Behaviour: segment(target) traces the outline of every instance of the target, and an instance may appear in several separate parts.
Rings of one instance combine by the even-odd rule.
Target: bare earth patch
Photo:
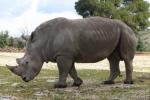
[[[148,53],[147,53],[143,55],[138,53],[135,57],[133,62],[134,66],[134,71],[139,72],[150,72],[150,54]],[[7,64],[12,65],[16,65],[16,58],[19,58],[23,56],[25,54],[23,53],[10,53],[0,52],[0,64],[1,66],[5,66]],[[77,63],[76,66],[77,69],[92,69],[105,70],[109,70],[109,64],[107,60],[105,58],[105,60],[95,63],[86,63],[88,64]],[[57,67],[55,63],[54,63],[48,62],[50,63],[45,63],[43,67],[45,70],[45,68],[48,69],[57,69]],[[122,62],[121,61],[120,66],[121,70],[123,71],[125,70],[124,63]]]

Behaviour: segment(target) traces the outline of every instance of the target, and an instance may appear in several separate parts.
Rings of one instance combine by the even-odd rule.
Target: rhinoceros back
[[[78,31],[75,31],[72,33],[77,32],[78,36],[76,39],[76,40],[78,43],[78,54],[76,58],[77,62],[96,62],[103,59],[107,57],[114,51],[118,44],[120,37],[120,27],[118,23],[117,23],[113,20],[97,17],[92,17],[94,18],[89,18],[82,20],[78,20],[74,23],[79,25],[75,25]]]

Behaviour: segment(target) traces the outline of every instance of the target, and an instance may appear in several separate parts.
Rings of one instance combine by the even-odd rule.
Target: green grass
[[[41,70],[40,74],[33,80],[27,83],[23,82],[19,77],[13,74],[4,67],[0,67],[0,97],[6,96],[10,96],[14,97],[18,100],[69,100],[138,100],[149,100],[150,98],[150,73],[134,73],[134,76],[135,84],[131,85],[124,85],[123,82],[125,75],[124,71],[122,73],[123,77],[118,77],[116,80],[116,84],[112,85],[105,85],[101,83],[105,80],[106,80],[109,74],[109,71],[91,70],[78,70],[78,72],[79,76],[83,79],[84,83],[81,87],[70,87],[73,82],[73,81],[69,76],[67,82],[68,83],[68,87],[64,89],[54,89],[53,86],[55,82],[58,78],[58,71],[56,70],[51,70],[45,69]]]

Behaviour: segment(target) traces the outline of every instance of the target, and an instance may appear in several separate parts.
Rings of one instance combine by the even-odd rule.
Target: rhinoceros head
[[[32,34],[28,40],[27,43],[25,55],[21,58],[16,59],[16,61],[18,65],[16,66],[11,66],[7,65],[7,68],[12,72],[17,75],[21,76],[22,79],[26,82],[30,81],[30,80],[34,79],[34,78],[40,71],[43,64],[43,63],[40,53],[38,49],[39,45],[38,45],[40,41],[35,41],[33,36],[33,32]]]

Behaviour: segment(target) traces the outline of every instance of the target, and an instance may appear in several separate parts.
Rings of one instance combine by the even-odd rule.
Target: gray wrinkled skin
[[[74,79],[73,86],[79,86],[82,84],[82,80],[78,76],[74,64],[75,62],[86,63],[94,63],[102,60],[107,58],[110,64],[110,75],[107,81],[104,81],[105,84],[113,84],[116,77],[120,74],[119,63],[122,59],[125,63],[126,73],[126,78],[124,82],[126,84],[133,84],[132,76],[133,68],[132,62],[135,54],[136,42],[136,38],[133,31],[127,25],[120,21],[105,18],[97,17],[88,17],[90,18],[71,20],[63,18],[56,18],[52,20],[46,22],[42,24],[33,31],[30,37],[27,42],[26,50],[25,54],[23,58],[17,59],[18,66],[12,68],[8,67],[12,72],[22,77],[23,80],[27,82],[31,80],[39,73],[44,62],[56,62],[58,66],[59,74],[59,81],[55,85],[56,88],[63,88],[67,86],[66,81],[68,74]]]

